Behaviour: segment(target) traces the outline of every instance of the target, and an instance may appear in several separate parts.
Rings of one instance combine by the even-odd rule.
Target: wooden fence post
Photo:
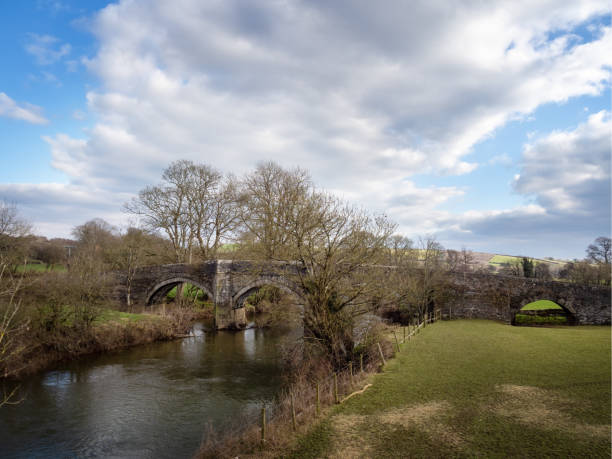
[[[297,429],[296,421],[296,417],[294,401],[294,396],[293,392],[290,392],[291,403],[292,421],[293,431],[295,432]]]
[[[334,373],[334,393],[335,403],[338,404],[339,402],[338,388],[337,373]]]
[[[352,391],[352,389],[354,384],[353,377],[353,361],[349,362],[350,380],[350,385]]]
[[[399,354],[400,350],[400,346],[398,338],[396,333],[394,329],[393,332],[394,335],[397,348],[397,351]]]
[[[265,404],[262,405],[261,414],[261,443],[262,447],[265,443],[266,431],[266,415]]]
[[[386,363],[383,352],[379,341],[377,344],[380,356],[384,366]]]
[[[320,396],[319,387],[319,383],[317,380],[316,385],[316,416],[318,417],[320,413]]]
[[[403,333],[403,343],[405,343],[406,339],[406,327],[404,326],[402,327]]]
[[[361,353],[360,356],[360,372],[362,373],[364,372],[363,365],[363,353]]]

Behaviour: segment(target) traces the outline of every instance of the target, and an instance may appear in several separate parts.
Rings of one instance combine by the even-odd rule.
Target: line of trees
[[[70,259],[64,259],[83,286],[93,286],[96,278],[109,269],[120,269],[127,272],[127,303],[131,305],[131,284],[137,270],[144,265],[168,262],[195,262],[224,257],[244,258],[267,264],[271,261],[294,263],[299,267],[291,280],[304,292],[306,339],[330,357],[334,364],[340,365],[350,358],[354,348],[352,331],[355,318],[378,307],[392,307],[401,311],[405,317],[424,317],[434,304],[440,304],[449,293],[448,271],[467,272],[474,270],[474,258],[471,252],[446,250],[431,237],[416,242],[395,233],[397,226],[384,215],[374,215],[315,187],[308,172],[299,168],[285,169],[272,162],[263,163],[241,178],[223,174],[210,166],[182,160],[171,163],[164,171],[159,184],[143,188],[136,197],[124,205],[125,211],[140,221],[125,231],[120,231],[98,218],[74,228],[74,252]],[[0,213],[0,255],[10,253],[23,257],[26,252],[6,247],[21,247],[15,242],[27,239],[29,232],[27,223],[19,219],[15,207],[3,205]],[[609,284],[610,241],[600,237],[589,249],[589,266],[606,267]],[[548,265],[525,258],[507,269],[516,269],[516,275],[549,278]],[[36,247],[36,257],[50,261],[66,255],[66,251],[57,250],[58,244],[40,240],[28,248]],[[572,273],[581,272],[582,264],[574,264]],[[95,298],[92,290],[82,298]],[[389,267],[386,269],[371,269],[372,265]]]
[[[586,251],[587,257],[583,260],[575,260],[566,264],[560,271],[558,276],[562,279],[578,283],[596,285],[611,285],[612,240],[608,237],[601,236],[595,239],[595,241],[587,247]]]
[[[499,273],[503,275],[551,280],[554,278],[566,281],[590,285],[610,285],[611,281],[612,242],[610,238],[602,236],[595,239],[595,241],[587,247],[586,252],[587,256],[582,260],[575,260],[566,263],[559,268],[551,269],[551,264],[544,261],[536,261],[531,258],[525,257],[506,263]]]
[[[267,263],[274,260],[296,264],[299,268],[291,279],[305,294],[304,324],[306,341],[319,348],[337,365],[342,365],[353,352],[353,324],[357,316],[372,311],[374,306],[401,303],[406,311],[423,316],[437,293],[446,264],[446,255],[442,247],[432,239],[422,241],[422,247],[414,247],[409,239],[394,235],[397,226],[384,215],[373,215],[315,187],[308,172],[299,168],[285,169],[274,163],[262,163],[242,178],[226,177],[208,166],[195,164],[189,161],[177,161],[164,170],[161,184],[144,188],[137,197],[125,205],[126,212],[139,217],[148,230],[161,232],[171,242],[177,263],[216,258],[224,244],[232,243],[231,252],[223,254]],[[471,266],[472,260],[465,250],[456,257],[455,266]],[[409,286],[398,296],[389,295],[398,285]],[[372,265],[390,265],[399,266],[389,270],[371,269]]]

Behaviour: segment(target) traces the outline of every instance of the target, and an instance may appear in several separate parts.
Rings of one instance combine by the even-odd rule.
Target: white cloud
[[[19,106],[16,102],[3,92],[0,92],[0,116],[26,121],[35,124],[45,124],[49,121],[41,115],[42,109],[37,106],[29,104],[25,104],[25,106]]]
[[[588,121],[579,125],[575,130],[555,131],[533,143],[526,145],[523,154],[523,166],[520,175],[514,182],[514,187],[520,194],[534,194],[538,202],[552,212],[571,212],[577,216],[585,215],[590,216],[602,214],[602,206],[606,208],[609,216],[610,193],[604,192],[610,189],[610,136],[612,132],[612,123],[609,112],[602,111],[589,116]]]
[[[595,24],[593,41],[584,41],[575,35],[574,28],[609,12],[607,1],[559,2],[555,0],[500,2],[468,1],[454,4],[444,1],[412,3],[389,1],[382,8],[366,1],[334,2],[258,2],[181,0],[176,2],[131,0],[108,5],[92,23],[99,42],[99,53],[83,62],[101,81],[101,86],[87,95],[89,111],[99,121],[79,140],[60,134],[46,139],[51,146],[54,166],[68,175],[72,186],[133,194],[145,184],[158,181],[161,170],[173,159],[190,158],[237,174],[251,168],[258,160],[273,159],[285,165],[299,165],[310,170],[316,182],[368,207],[388,212],[409,232],[462,226],[436,207],[462,198],[464,190],[452,187],[419,188],[410,179],[415,173],[467,174],[479,166],[468,157],[474,146],[510,120],[528,117],[540,104],[564,102],[575,96],[600,94],[609,82],[612,34],[608,26]],[[47,47],[56,53],[40,54],[48,61],[69,54],[52,39]],[[539,192],[538,197],[561,200],[558,194]]]
[[[34,224],[34,232],[48,236],[69,237],[73,227],[91,219],[101,216],[112,224],[120,225],[125,219],[118,204],[127,201],[131,195],[124,193],[113,193],[103,189],[82,187],[82,186],[58,183],[35,184],[24,183],[22,184],[0,184],[0,198],[8,202],[18,203],[20,212]]]
[[[61,44],[59,38],[49,35],[29,34],[29,43],[25,46],[25,50],[36,58],[37,63],[40,65],[49,65],[54,63],[71,53],[71,45],[67,43]]]
[[[610,156],[611,152],[610,139],[612,124],[609,112],[603,111],[589,116],[588,120],[574,129],[554,131],[534,142],[526,145],[523,152],[521,172],[515,177],[513,186],[518,193],[534,197],[537,204],[502,211],[468,212],[460,216],[446,215],[437,222],[440,228],[446,227],[444,234],[448,240],[462,240],[478,244],[485,240],[485,244],[503,246],[521,245],[525,253],[543,256],[552,255],[570,257],[580,256],[586,246],[599,236],[610,235],[611,209]]]
[[[513,161],[511,157],[506,153],[502,153],[494,156],[487,161],[488,165],[500,165],[508,167],[513,165]]]
[[[182,0],[179,7],[162,2],[127,2],[107,7],[98,18],[95,30],[101,41],[100,53],[86,64],[104,80],[104,90],[89,94],[91,110],[99,114],[103,127],[97,131],[105,145],[129,135],[143,143],[142,155],[155,151],[154,157],[199,156],[222,167],[246,166],[261,158],[283,159],[288,155],[331,185],[329,170],[342,170],[352,178],[373,171],[378,174],[400,171],[405,177],[416,172],[469,173],[476,165],[463,160],[475,144],[511,119],[528,114],[545,102],[561,102],[576,95],[600,93],[609,77],[607,50],[612,42],[610,30],[602,27],[600,39],[587,43],[575,42],[569,28],[606,9],[605,3],[587,2],[578,7],[553,2],[488,5],[469,3],[449,14],[446,2],[411,7],[408,11],[400,1],[375,10],[368,4],[255,3],[246,8],[242,3],[226,2],[206,4]],[[551,30],[566,31],[550,43],[543,39]]]

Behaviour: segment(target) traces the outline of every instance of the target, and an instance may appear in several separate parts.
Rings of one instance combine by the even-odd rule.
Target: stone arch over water
[[[211,301],[214,297],[211,289],[199,281],[190,277],[181,277],[173,277],[158,282],[147,292],[145,304],[148,306],[162,302],[163,300],[172,289],[182,283],[190,283],[201,290],[208,295]]]
[[[282,291],[289,294],[297,299],[299,304],[303,305],[305,301],[302,289],[300,288],[292,282],[282,277],[278,277],[264,277],[257,279],[241,289],[233,295],[232,302],[234,308],[239,308],[243,307],[245,299],[254,291],[265,286],[273,286],[278,288]]]

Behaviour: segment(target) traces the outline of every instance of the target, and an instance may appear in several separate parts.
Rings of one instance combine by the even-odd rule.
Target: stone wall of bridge
[[[290,280],[296,273],[296,265],[284,263],[268,263],[264,264],[245,261],[217,260],[199,264],[173,264],[143,267],[136,272],[131,281],[131,299],[134,304],[149,305],[163,302],[170,290],[180,283],[191,283],[204,291],[215,304],[215,320],[217,328],[240,328],[247,324],[243,304],[247,296],[257,289],[265,285],[274,285],[286,292],[294,295],[299,303],[301,298],[301,289]],[[124,273],[118,273],[112,296],[125,303],[128,291],[128,276]]]
[[[555,302],[574,317],[579,324],[605,325],[611,323],[611,287],[582,285],[571,283],[474,273],[456,273],[451,276],[450,286],[451,294],[443,304],[438,305],[445,317],[464,318],[483,318],[511,322],[515,314],[525,305],[536,300],[547,299]]]
[[[611,296],[609,287],[589,286],[568,283],[473,273],[454,273],[449,278],[449,295],[433,307],[441,310],[445,318],[483,318],[511,322],[515,314],[527,303],[540,299],[548,299],[557,303],[574,316],[579,324],[610,324],[610,308]],[[215,320],[218,328],[243,327],[246,323],[243,305],[244,299],[254,290],[264,285],[274,285],[294,295],[297,301],[301,303],[302,291],[291,280],[297,273],[298,265],[289,263],[270,263],[264,264],[245,261],[217,260],[199,264],[176,264],[144,267],[137,272],[132,281],[131,296],[134,303],[148,305],[163,301],[169,291],[179,283],[188,282],[201,288],[215,302]],[[114,291],[115,297],[125,302],[127,294],[127,275],[119,273]]]

